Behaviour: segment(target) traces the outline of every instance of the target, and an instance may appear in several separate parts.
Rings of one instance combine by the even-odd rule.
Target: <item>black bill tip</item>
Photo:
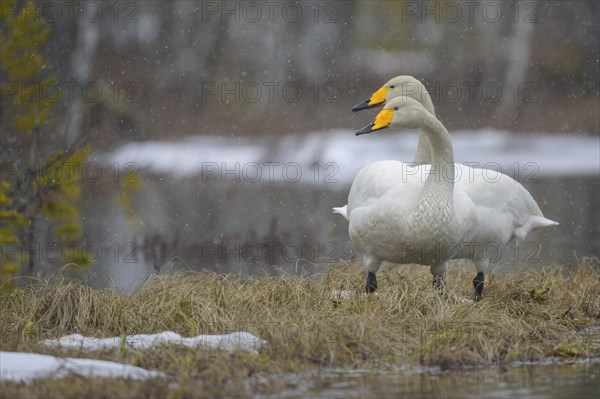
[[[352,112],[357,112],[363,110],[377,107],[381,105],[382,105],[382,103],[374,104],[369,105],[370,100],[368,99],[356,105],[352,108]]]
[[[356,136],[370,133],[374,131],[372,128],[373,128],[374,124],[374,122],[371,123],[359,130],[355,133]]]

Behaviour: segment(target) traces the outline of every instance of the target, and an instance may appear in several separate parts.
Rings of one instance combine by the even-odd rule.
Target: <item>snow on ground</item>
[[[176,142],[156,141],[130,143],[99,157],[105,164],[112,165],[116,162],[122,167],[131,162],[142,168],[158,174],[169,174],[179,178],[201,175],[230,178],[235,171],[243,178],[254,180],[259,172],[259,181],[288,181],[296,178],[296,169],[291,163],[299,164],[302,174],[300,181],[323,183],[326,176],[343,184],[349,184],[360,169],[373,162],[390,159],[411,162],[416,149],[417,137],[416,132],[377,132],[367,136],[356,137],[353,131],[346,129],[283,136],[279,141],[273,142],[206,136],[193,136]],[[518,180],[529,177],[597,174],[600,167],[599,137],[571,134],[518,134],[492,129],[451,132],[456,161],[476,167],[486,167],[501,171]],[[319,163],[321,175],[315,178],[314,170],[309,167],[315,162]],[[220,175],[229,171],[229,175]]]
[[[30,353],[7,352],[1,351],[0,356],[0,381],[29,382],[41,378],[62,378],[71,375],[86,377],[121,378],[142,379],[160,377],[165,377],[163,373],[152,371],[137,367],[110,361],[97,360],[91,359],[66,358]]]
[[[267,342],[248,332],[243,331],[220,335],[200,335],[195,337],[185,338],[174,332],[167,331],[155,334],[140,334],[123,337],[98,338],[86,337],[79,334],[73,334],[61,337],[59,340],[45,340],[44,344],[48,346],[59,346],[65,348],[78,348],[84,351],[91,351],[124,346],[133,349],[145,349],[155,345],[170,344],[178,344],[200,349],[223,350],[228,351],[241,350],[253,353],[257,353],[261,347],[266,346]]]
[[[30,382],[39,378],[61,378],[71,375],[86,377],[104,377],[141,379],[159,377],[165,377],[163,373],[148,370],[115,362],[90,359],[66,358],[29,353],[5,352],[0,352],[0,381]],[[178,344],[200,349],[221,350],[229,351],[240,350],[256,353],[261,347],[266,346],[267,342],[248,332],[243,331],[220,335],[200,335],[195,337],[185,338],[174,332],[167,331],[155,334],[139,334],[122,337],[98,338],[86,337],[79,334],[73,334],[62,337],[57,340],[45,340],[44,345],[80,349],[84,351],[91,351],[117,347],[127,347],[133,349],[146,349],[155,345]]]

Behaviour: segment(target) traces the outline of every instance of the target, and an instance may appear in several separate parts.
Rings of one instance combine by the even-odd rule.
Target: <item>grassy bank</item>
[[[201,397],[222,394],[234,395],[246,392],[264,393],[285,388],[283,373],[312,370],[321,367],[352,367],[385,368],[393,366],[437,365],[443,367],[498,364],[519,360],[538,360],[550,357],[600,357],[600,266],[597,260],[583,259],[575,266],[536,271],[525,268],[518,273],[488,279],[482,302],[474,304],[460,300],[472,296],[473,267],[468,265],[451,267],[447,280],[451,292],[448,300],[441,300],[432,290],[429,269],[421,267],[398,267],[380,275],[377,295],[362,295],[365,273],[359,265],[338,263],[321,276],[288,278],[225,276],[210,272],[173,274],[151,277],[132,294],[124,295],[109,289],[95,290],[79,282],[35,280],[30,288],[20,288],[1,298],[0,323],[3,329],[0,349],[113,360],[168,373],[168,380],[130,382],[80,379],[76,377],[56,381],[48,380],[31,385],[3,383],[2,396],[119,397]],[[145,350],[113,349],[89,353],[43,347],[38,341],[75,332],[89,336],[104,337],[165,331],[174,331],[184,336],[241,331],[248,331],[268,341],[268,346],[257,355],[241,352],[229,353],[170,346]],[[337,295],[338,290],[353,291],[348,297]]]

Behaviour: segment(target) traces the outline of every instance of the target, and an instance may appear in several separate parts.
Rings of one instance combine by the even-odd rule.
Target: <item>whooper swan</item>
[[[489,267],[489,255],[486,250],[490,248],[501,250],[512,240],[521,241],[533,230],[544,227],[559,224],[544,217],[536,202],[522,185],[502,173],[491,181],[484,169],[470,168],[461,164],[455,164],[459,172],[458,184],[462,184],[474,203],[478,222],[477,227],[470,241],[466,243],[457,254],[456,258],[475,260],[477,274],[473,281],[476,301],[480,299],[482,295],[485,275]],[[389,100],[401,94],[419,101],[434,116],[435,111],[429,94],[421,82],[410,76],[399,76],[390,80],[367,100],[354,107],[354,111],[385,105]],[[418,148],[412,166],[422,165],[431,163],[431,147],[426,134],[420,130]],[[347,210],[343,207],[337,211],[348,219]]]
[[[433,165],[413,167],[398,161],[382,161],[371,164],[361,170],[353,181],[348,198],[347,212],[350,238],[358,252],[362,254],[368,273],[366,288],[367,292],[372,292],[377,288],[376,273],[382,261],[397,263],[415,263],[429,266],[434,278],[434,287],[443,288],[445,273],[450,259],[454,258],[463,244],[471,239],[477,223],[474,203],[461,185],[454,185],[454,161],[450,137],[444,126],[418,102],[408,97],[399,97],[389,101],[373,122],[356,133],[360,135],[377,131],[391,126],[420,129],[430,140],[432,152]],[[439,179],[442,170],[448,178]]]

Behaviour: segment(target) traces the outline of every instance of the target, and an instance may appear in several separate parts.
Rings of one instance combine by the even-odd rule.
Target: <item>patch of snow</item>
[[[64,336],[57,340],[52,340],[48,339],[43,342],[47,346],[58,346],[66,348],[76,348],[85,351],[101,350],[106,348],[125,347],[133,349],[146,349],[156,345],[175,344],[196,348],[204,348],[214,350],[221,350],[230,351],[241,350],[253,353],[257,353],[259,349],[267,344],[265,341],[250,333],[242,331],[219,335],[200,335],[195,337],[185,338],[174,332],[170,331],[166,331],[155,334],[139,334],[122,337],[96,338],[75,334]]]
[[[356,291],[346,290],[333,290],[332,292],[332,296],[336,299],[349,299],[358,294],[357,293]]]
[[[146,379],[166,376],[162,373],[116,362],[90,359],[66,358],[30,353],[8,352],[1,351],[0,356],[0,381],[29,382],[41,378],[63,378],[70,375],[87,377]]]
[[[410,162],[415,154],[417,142],[417,132],[377,132],[367,136],[356,137],[351,129],[336,129],[328,131],[285,136],[275,143],[257,140],[248,141],[232,138],[205,136],[194,136],[176,142],[154,141],[131,143],[117,149],[112,153],[99,156],[108,165],[119,164],[122,169],[130,162],[155,174],[169,174],[179,178],[208,175],[218,178],[221,174],[237,173],[243,180],[245,172],[254,178],[257,165],[261,173],[260,181],[286,181],[286,167],[294,163],[300,166],[302,174],[300,181],[307,183],[336,183],[349,184],[363,167],[380,160],[396,160]],[[498,170],[518,180],[537,178],[541,176],[564,176],[597,174],[600,169],[599,137],[561,134],[518,134],[492,129],[481,129],[451,132],[455,161],[479,168]],[[315,179],[314,162],[319,162],[320,176]],[[292,167],[288,172],[296,176]],[[243,168],[252,164],[249,170]]]
[[[234,169],[236,164],[243,165],[253,162],[264,157],[267,150],[265,146],[241,142],[237,140],[210,136],[198,136],[184,139],[180,141],[172,142],[147,141],[127,144],[121,147],[114,153],[104,157],[107,164],[112,166],[115,162],[124,170],[130,162],[140,168],[144,168],[156,174],[167,173],[171,174],[178,178],[183,178],[202,173],[211,173],[215,170],[220,171],[222,163],[229,169]]]

